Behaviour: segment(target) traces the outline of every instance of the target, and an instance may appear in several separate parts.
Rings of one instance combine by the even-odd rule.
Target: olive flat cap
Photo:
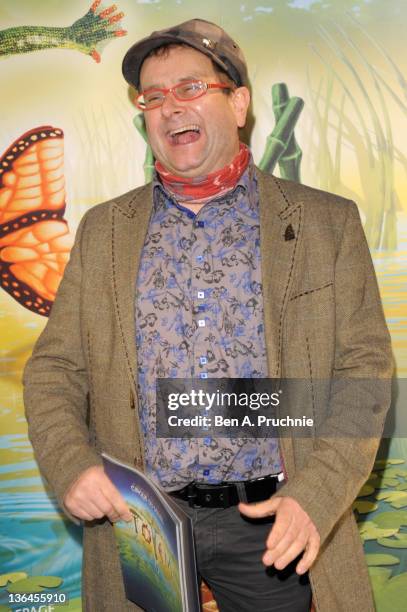
[[[140,72],[143,61],[152,50],[171,43],[183,43],[203,53],[209,57],[222,69],[227,73],[237,86],[248,85],[247,67],[243,53],[237,44],[222,28],[215,24],[201,19],[193,19],[175,26],[155,32],[136,43],[128,50],[123,60],[122,69],[124,77],[129,84],[139,89]]]

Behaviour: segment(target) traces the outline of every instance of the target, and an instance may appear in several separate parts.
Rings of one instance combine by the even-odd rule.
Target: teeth
[[[189,125],[183,126],[169,132],[169,135],[172,137],[180,133],[187,131],[194,131],[199,132],[200,130],[199,126],[195,124],[191,124]]]

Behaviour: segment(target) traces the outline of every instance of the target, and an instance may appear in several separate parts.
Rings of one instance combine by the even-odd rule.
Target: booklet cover
[[[102,452],[105,472],[123,496],[130,509],[134,520],[129,523],[122,521],[113,524],[119,550],[126,597],[149,612],[200,612],[200,607],[191,519],[183,512],[172,498],[163,492],[148,478],[134,467],[123,463]]]

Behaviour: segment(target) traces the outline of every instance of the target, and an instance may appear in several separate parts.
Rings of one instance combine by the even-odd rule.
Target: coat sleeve
[[[82,261],[81,251],[88,215],[86,214],[79,225],[74,245],[47,324],[40,336],[26,365],[23,377],[25,410],[28,423],[28,433],[42,474],[56,494],[59,503],[63,508],[63,499],[66,492],[83,471],[92,466],[102,464],[98,454],[90,444],[87,422],[88,392],[88,379],[82,342],[80,313],[81,309]]]
[[[335,270],[335,314],[336,318],[335,359],[331,385],[327,417],[318,432],[311,452],[303,468],[299,469],[278,492],[278,496],[289,496],[297,500],[317,527],[323,543],[342,515],[350,508],[360,489],[370,474],[383,430],[383,426],[391,399],[391,380],[393,365],[390,338],[385,321],[373,266],[356,205],[350,202],[337,256]],[[293,440],[294,447],[299,440]]]

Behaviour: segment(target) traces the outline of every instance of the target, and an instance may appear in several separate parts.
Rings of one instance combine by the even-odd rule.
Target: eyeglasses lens
[[[190,100],[198,97],[204,94],[207,88],[205,83],[198,81],[193,81],[195,82],[181,83],[173,88],[171,90],[176,98],[180,100]],[[163,91],[157,90],[150,90],[152,91],[147,91],[140,95],[137,100],[139,106],[145,109],[151,109],[162,105],[167,94]]]
[[[183,83],[174,87],[174,92],[176,96],[180,99],[185,100],[192,99],[202,94],[206,89],[205,83],[198,81],[195,82]]]

